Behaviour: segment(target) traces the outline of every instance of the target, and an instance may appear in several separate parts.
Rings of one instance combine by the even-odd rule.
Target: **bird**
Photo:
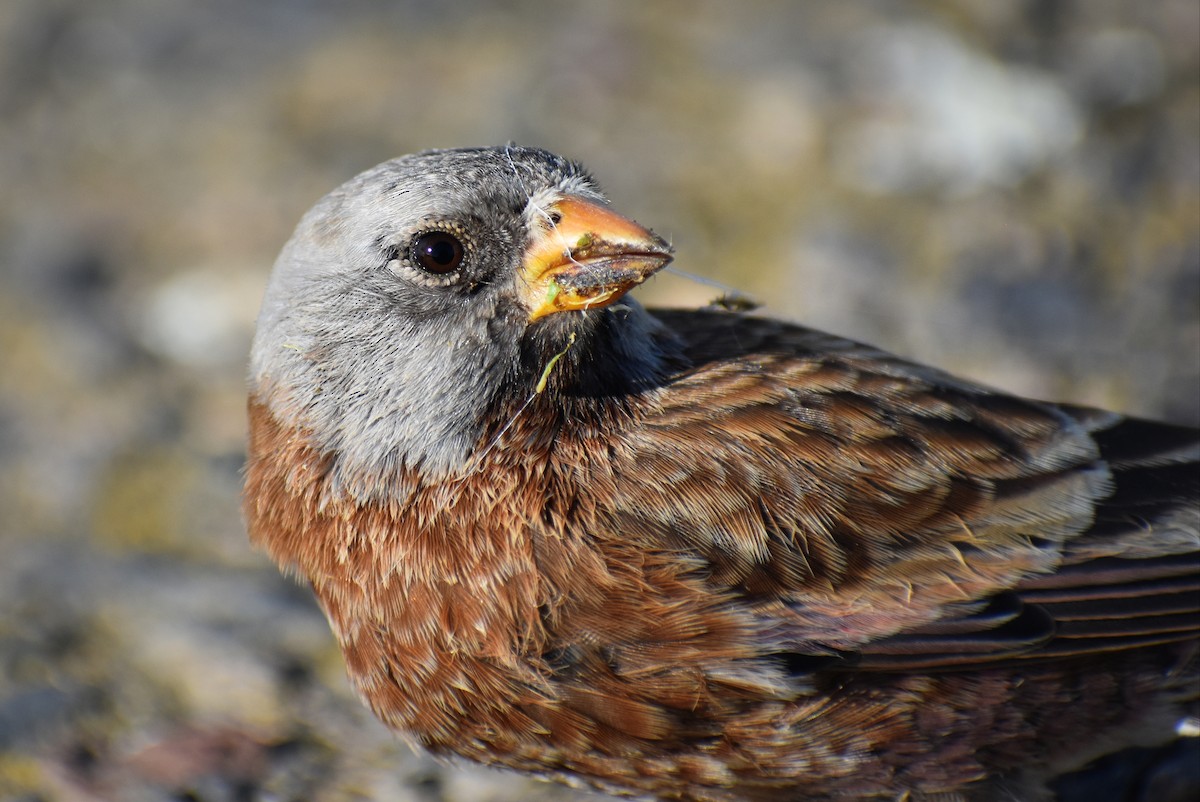
[[[251,347],[244,508],[250,541],[311,588],[343,653],[349,680],[375,715],[407,742],[445,759],[462,758],[629,798],[699,802],[762,800],[1046,801],[1051,779],[1112,751],[1197,735],[1200,678],[1200,430],[1083,407],[1018,398],[834,335],[739,308],[647,309],[628,293],[673,260],[673,246],[614,208],[584,166],[542,149],[513,145],[424,151],[372,167],[324,197],[301,220],[271,271]]]

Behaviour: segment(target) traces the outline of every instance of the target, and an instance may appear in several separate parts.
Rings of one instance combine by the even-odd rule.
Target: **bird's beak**
[[[618,300],[633,287],[647,279],[672,259],[672,249],[666,242],[645,228],[597,203],[574,196],[566,196],[544,209],[543,228],[527,250],[521,267],[522,289],[532,322],[555,312],[601,308]]]

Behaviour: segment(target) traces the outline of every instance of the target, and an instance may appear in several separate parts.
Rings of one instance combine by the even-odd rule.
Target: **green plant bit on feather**
[[[551,358],[545,367],[538,382],[535,387],[535,394],[539,394],[543,392],[551,372],[555,365],[569,350],[575,341],[576,336],[573,331],[569,337],[566,347]]]

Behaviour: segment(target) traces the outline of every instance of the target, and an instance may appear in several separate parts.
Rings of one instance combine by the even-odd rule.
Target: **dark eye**
[[[412,242],[412,261],[425,271],[436,274],[447,274],[461,266],[464,258],[464,248],[460,241],[451,234],[439,230],[418,235]]]

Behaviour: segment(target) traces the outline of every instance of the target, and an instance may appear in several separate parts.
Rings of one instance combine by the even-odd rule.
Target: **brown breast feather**
[[[310,580],[340,640],[353,681],[381,718],[427,747],[555,775],[582,772],[608,787],[697,789],[695,798],[765,798],[801,781],[813,799],[890,787],[955,788],[1027,757],[1030,738],[1056,745],[1055,761],[1074,749],[1055,741],[1085,725],[1101,728],[1130,720],[1128,698],[1152,698],[1167,668],[1186,678],[1176,653],[1129,651],[1131,645],[1195,639],[1195,533],[1156,541],[1130,535],[1179,500],[1179,489],[1124,498],[1119,480],[1157,470],[1178,473],[1179,459],[1135,453],[1123,426],[1158,426],[993,395],[854,344],[737,315],[662,315],[687,340],[691,369],[616,414],[547,394],[514,419],[501,414],[487,439],[507,428],[472,474],[435,483],[399,469],[388,502],[360,505],[331,493],[327,480],[335,454],[315,454],[305,433],[252,400],[246,510],[254,542]],[[1124,613],[1098,620],[1095,603],[1131,598]],[[1064,661],[1027,665],[1017,677],[1006,665],[1051,655]],[[1113,653],[1102,671],[1075,656]],[[1103,460],[1106,439],[1118,458]]]

